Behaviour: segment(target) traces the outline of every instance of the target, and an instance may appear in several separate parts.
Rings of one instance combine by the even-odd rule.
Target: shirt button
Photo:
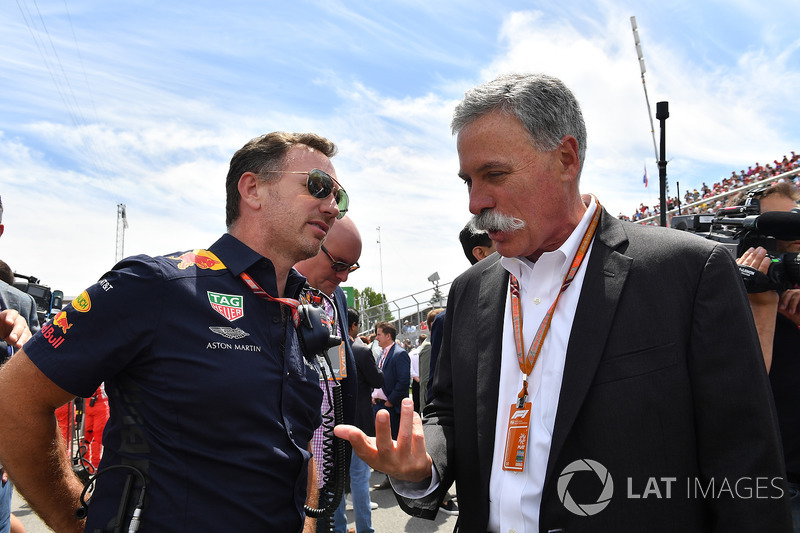
[[[275,316],[272,318],[272,322],[275,324],[278,324],[281,320],[281,318],[277,316]]]
[[[515,529],[514,530],[513,528],[509,530],[509,533],[517,533]]]
[[[541,299],[539,297],[535,297],[533,300],[534,304],[539,305],[541,303]]]

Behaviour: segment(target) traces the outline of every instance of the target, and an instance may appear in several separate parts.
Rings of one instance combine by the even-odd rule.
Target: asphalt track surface
[[[373,511],[372,518],[373,527],[376,533],[449,533],[453,531],[458,517],[439,513],[434,521],[425,520],[409,516],[400,509],[391,490],[371,490],[371,499],[378,504],[379,508]],[[26,533],[45,533],[53,531],[44,524],[30,508],[21,496],[15,492],[12,501],[12,511],[20,520],[26,528]],[[380,483],[383,478],[383,474],[373,473],[371,479],[371,486]],[[347,511],[349,527],[356,527],[352,511]]]

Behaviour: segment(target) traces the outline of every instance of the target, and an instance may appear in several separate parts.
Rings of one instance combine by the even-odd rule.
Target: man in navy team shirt
[[[140,532],[256,531],[302,531],[308,477],[309,441],[321,418],[318,367],[302,355],[291,308],[306,281],[291,266],[317,254],[331,227],[347,208],[347,199],[329,159],[337,151],[334,143],[314,134],[275,133],[251,140],[233,156],[227,178],[226,233],[210,247],[156,257],[136,256],[123,260],[49,322],[0,371],[0,456],[26,499],[52,529],[62,532],[128,529],[135,509],[141,509]],[[87,509],[80,504],[82,487],[61,449],[52,411],[75,396],[88,396],[104,381],[112,411],[104,436],[104,452],[95,489]],[[78,508],[89,515],[85,520],[75,517]],[[122,497],[128,483],[131,487],[127,501]]]

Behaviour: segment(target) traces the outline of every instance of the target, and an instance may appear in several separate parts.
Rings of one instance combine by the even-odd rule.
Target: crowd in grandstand
[[[739,173],[732,171],[731,176],[725,178],[709,187],[704,181],[699,189],[687,190],[683,197],[682,206],[692,206],[682,212],[686,214],[714,213],[717,209],[728,206],[726,200],[732,200],[735,196],[697,204],[704,199],[710,199],[750,184],[800,168],[800,155],[791,150],[791,157],[784,155],[782,161],[774,160],[772,164],[761,165],[757,162],[752,166],[748,166],[747,170],[742,169]],[[630,216],[619,214],[617,218],[630,221],[636,221],[660,215],[660,204],[652,207],[640,203],[639,208]],[[667,206],[668,211],[678,207],[678,197],[668,197]],[[795,186],[800,187],[800,173],[793,178]]]

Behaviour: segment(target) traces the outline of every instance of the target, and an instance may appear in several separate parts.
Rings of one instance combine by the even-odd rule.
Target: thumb
[[[347,425],[341,424],[334,427],[334,435],[344,440],[348,440],[354,445],[360,442],[366,445],[366,435],[358,428],[352,425]]]
[[[351,425],[338,425],[334,427],[334,435],[339,438],[349,441],[354,452],[363,460],[368,463],[372,459],[376,452],[374,438],[370,438],[360,429]]]

